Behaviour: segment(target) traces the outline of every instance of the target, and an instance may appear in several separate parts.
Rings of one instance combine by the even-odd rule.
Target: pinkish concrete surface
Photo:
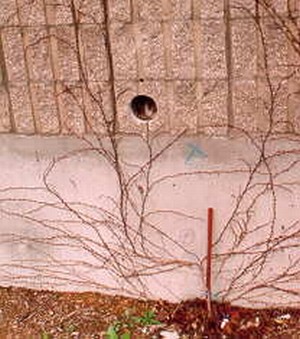
[[[154,261],[163,267],[163,262],[172,261],[177,268],[173,270],[142,277],[140,282],[133,273],[141,263],[138,258],[124,259],[128,280],[121,278],[114,269],[103,264],[103,256],[110,257],[99,244],[104,238],[115,250],[124,240],[124,230],[115,226],[113,233],[104,221],[111,220],[119,215],[117,206],[119,191],[115,174],[111,167],[97,154],[88,151],[73,153],[84,146],[82,141],[67,137],[29,137],[2,135],[0,145],[0,230],[1,236],[0,259],[1,271],[0,276],[1,284],[74,291],[93,290],[167,299],[173,301],[205,295],[205,275],[199,263],[206,255],[206,215],[208,207],[214,207],[214,239],[217,240],[220,233],[232,218],[231,227],[214,249],[215,254],[234,251],[222,265],[221,258],[215,259],[213,270],[213,295],[217,300],[223,297],[241,305],[260,306],[299,305],[299,275],[290,278],[283,277],[275,285],[280,288],[290,288],[295,292],[292,297],[271,288],[272,280],[285,271],[291,274],[299,269],[299,219],[300,193],[298,184],[299,162],[298,141],[282,139],[268,143],[266,150],[268,168],[263,162],[249,184],[249,169],[259,162],[259,153],[254,145],[244,139],[231,139],[219,138],[211,139],[184,137],[153,163],[150,179],[151,190],[146,206],[148,226],[144,226],[143,233],[152,243],[148,250]],[[125,172],[132,175],[147,159],[147,148],[140,138],[122,138],[119,150]],[[294,236],[282,243],[273,254],[267,257],[264,270],[257,275],[257,267],[246,267],[267,246],[253,247],[269,237],[279,240],[283,236],[294,232]],[[145,183],[143,175],[132,189],[134,200],[138,206]],[[46,191],[43,182],[43,177],[53,159],[59,160],[47,179],[54,195]],[[153,143],[153,152],[157,151],[169,142],[171,137],[159,137]],[[83,216],[84,221],[66,209],[56,195]],[[132,211],[128,209],[128,222],[134,229],[138,219]],[[243,230],[243,240],[232,249],[234,237]],[[273,173],[273,192],[267,184],[270,178]],[[226,292],[232,282],[243,272],[241,276],[232,286],[230,293]],[[246,186],[249,190],[243,200],[239,200]],[[167,234],[174,242],[161,235],[155,228]],[[233,213],[238,203],[237,214]],[[114,216],[108,219],[107,212]],[[249,254],[238,254],[245,251]]]

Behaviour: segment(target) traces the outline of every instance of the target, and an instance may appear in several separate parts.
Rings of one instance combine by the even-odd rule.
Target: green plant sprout
[[[156,315],[154,311],[150,310],[152,311],[146,311],[143,316],[139,317],[133,317],[135,322],[138,324],[140,324],[142,326],[159,325],[162,323],[156,319]]]
[[[45,332],[42,332],[41,337],[39,338],[44,339],[51,339],[52,337],[49,333]]]
[[[106,332],[106,339],[131,339],[132,333],[134,329],[142,328],[153,325],[161,325],[162,323],[156,319],[156,315],[154,311],[150,310],[151,311],[145,311],[144,315],[140,316],[135,316],[131,314],[130,310],[126,310],[123,317],[119,320],[115,321],[113,324],[109,326]]]

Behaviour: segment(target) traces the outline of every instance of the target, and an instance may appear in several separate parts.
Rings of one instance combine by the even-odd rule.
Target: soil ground
[[[213,304],[214,318],[208,320],[207,306],[205,301],[198,299],[190,300],[175,304],[164,301],[140,300],[118,296],[111,296],[98,293],[67,293],[44,291],[38,291],[20,288],[0,288],[0,338],[39,338],[43,339],[58,338],[121,338],[121,332],[127,334],[124,338],[138,339],[147,338],[163,338],[163,331],[173,332],[173,339],[178,334],[177,338],[279,338],[300,338],[300,309],[269,309],[257,310],[234,307],[228,304]],[[120,337],[106,337],[107,329],[114,324],[119,330]],[[151,324],[157,320],[160,324]],[[148,318],[144,315],[148,311]]]

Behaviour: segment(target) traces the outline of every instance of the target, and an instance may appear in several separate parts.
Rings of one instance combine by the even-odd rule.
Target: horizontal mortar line
[[[233,11],[232,15],[231,20],[240,19],[244,19],[249,18],[253,20],[253,18],[249,15],[251,14],[245,14],[243,15],[235,14]],[[281,12],[283,13],[278,12],[278,16],[279,14],[281,18],[290,18],[290,15],[287,13],[289,12]],[[268,14],[264,14],[266,15],[259,15],[255,18],[259,19],[263,19],[272,17]],[[300,13],[299,11],[295,11],[294,14],[299,14],[299,15],[295,16],[295,18],[299,18]],[[235,9],[231,7],[230,10],[235,10]],[[254,10],[253,13],[254,15]],[[236,11],[238,11],[237,9]]]
[[[40,80],[30,80],[29,84],[32,85],[36,84],[51,85],[57,84],[66,85],[72,84],[75,85],[79,85],[84,84],[84,82],[80,80],[57,80],[53,79],[53,80],[46,81]],[[11,80],[6,82],[9,86],[10,88],[13,87],[18,87],[28,85],[28,82],[24,81],[13,81]],[[108,80],[88,80],[88,83],[93,84],[108,84],[111,82]]]
[[[21,28],[19,29],[30,28],[47,28],[66,27],[74,27],[74,23],[63,23],[61,24],[42,24],[24,25],[0,25],[0,30],[4,29]],[[79,23],[75,25],[82,26],[92,26],[90,27],[97,26],[102,26],[105,24],[100,22],[98,23]]]
[[[177,20],[171,20],[173,19],[165,20],[137,20],[135,24],[154,23],[158,23],[162,24],[167,23],[180,23],[195,22],[200,21],[202,26],[211,25],[211,21],[214,21],[220,23],[224,22],[222,17],[204,17],[199,19]],[[26,29],[49,28],[55,28],[74,27],[74,23],[63,23],[61,24],[47,24],[25,25],[0,25],[0,30],[13,29]],[[91,27],[96,26],[103,27],[105,23],[98,22],[100,23],[80,23],[77,25],[84,27]],[[254,20],[249,16],[241,17],[235,17],[230,19],[231,22],[241,22],[246,19],[249,20]],[[131,22],[129,21],[111,20],[109,24],[131,24]],[[261,17],[261,19],[265,18],[269,18],[269,16],[264,16],[266,17]],[[288,16],[283,16],[287,19],[288,19]],[[300,19],[300,14],[299,17]]]
[[[166,83],[175,82],[192,82],[219,81],[227,81],[227,77],[219,77],[209,78],[205,77],[189,78],[175,78],[169,79],[163,78],[149,78],[143,77],[143,82],[162,82]],[[80,80],[61,79],[39,80],[29,79],[30,86],[32,84],[38,84],[49,85],[60,84],[64,85],[71,84],[75,84],[79,85],[85,83]],[[245,77],[233,76],[232,80],[236,82],[248,81],[265,80],[265,76],[263,75],[260,76],[254,75],[251,77]],[[131,83],[139,83],[142,81],[138,78],[129,78],[115,77],[115,81],[125,83],[127,82],[130,86]],[[18,87],[23,86],[29,83],[25,81],[21,81],[7,80],[4,82],[10,86],[8,87]],[[98,80],[87,79],[88,83],[93,84],[108,84],[111,80],[102,78]],[[284,80],[286,77],[276,75],[278,76],[272,76],[271,79],[272,81],[276,81]],[[293,78],[299,80],[299,77],[295,76]]]
[[[223,21],[223,12],[221,13],[220,11],[220,15],[216,16],[205,16],[197,15],[193,17],[183,18],[175,18],[171,16],[169,16],[171,17],[166,19],[150,18],[142,18],[144,19],[139,18],[134,22],[136,23],[154,22],[159,23],[166,23],[175,22],[173,23],[179,22],[184,23],[194,21],[200,21],[204,23],[206,22],[204,21]],[[247,15],[234,15],[234,13],[231,19],[232,20],[253,19],[249,14]],[[129,20],[119,20],[112,18],[111,20],[110,18],[110,23],[118,23],[131,24],[133,23]],[[283,13],[285,14],[280,14],[281,18],[286,18],[286,19],[290,18],[287,12]],[[270,18],[270,15],[262,15],[258,17],[260,18],[258,19],[263,19]],[[295,16],[297,19],[300,15],[299,11],[299,16]]]
[[[156,22],[167,23],[171,21],[172,22],[181,22],[194,21],[219,20],[223,20],[223,10],[219,15],[213,16],[196,15],[192,17],[191,16],[187,16],[187,18],[180,18],[172,17],[170,14],[170,18],[161,19],[159,18],[136,18],[138,19],[134,22],[136,23],[143,22]],[[235,16],[234,13],[232,19],[247,19],[252,18],[249,14],[241,15],[236,14]],[[112,18],[111,17],[110,22],[116,23],[114,22],[123,23],[133,23],[129,20],[120,20]],[[280,14],[280,16],[285,18],[289,18],[289,16],[287,12]],[[270,15],[262,15],[258,17],[262,19],[270,17]],[[297,13],[299,12],[294,12]]]
[[[187,81],[191,82],[218,81],[227,81],[227,77],[223,77],[218,77],[210,78],[206,77],[184,78],[176,78],[168,79],[161,77],[163,78],[151,78],[143,77],[143,82],[166,82],[183,81],[181,82]],[[233,76],[232,80],[237,81],[247,81],[264,80],[266,76],[262,75],[260,76],[254,75],[252,76],[254,77],[243,77]],[[126,78],[117,77],[114,79],[118,82],[119,81],[125,82],[127,81],[128,83],[133,82],[140,82],[140,79]],[[270,78],[272,79],[270,80],[281,80],[285,78],[280,76],[275,76]]]
[[[63,137],[70,137],[75,135],[75,134],[71,132],[67,134],[65,134],[62,132],[43,132],[39,131],[35,132],[14,131],[13,132],[9,131],[1,131],[0,133],[0,137],[4,135],[17,135],[36,136],[53,137],[57,136],[56,137],[60,136]],[[88,135],[88,133],[85,133],[85,135]]]
[[[171,17],[170,19],[154,19],[156,18],[137,19],[135,23],[155,22],[156,23],[171,23],[169,22],[177,23],[175,22],[182,23],[200,21],[205,25],[205,21],[223,21],[222,15],[218,16],[196,16],[192,18],[184,19],[186,18],[179,19],[175,19]],[[0,24],[0,29],[11,28],[30,28],[53,27],[70,27],[74,26],[74,22],[64,23],[42,24],[6,24],[4,23]],[[101,26],[105,24],[102,20],[98,22],[80,22],[76,25],[83,26]],[[244,19],[248,19],[252,20],[252,17],[249,15],[233,15],[231,21],[241,20]],[[116,20],[112,18],[109,22],[110,24],[115,23],[131,24],[131,20]],[[286,13],[280,15],[282,16],[280,17],[288,19],[289,15]],[[264,15],[260,16],[260,19],[271,17],[268,15]],[[296,17],[300,18],[300,14]]]
[[[151,78],[143,77],[143,82],[165,82],[163,83],[169,82],[180,81],[184,82],[187,81],[191,82],[216,81],[227,81],[227,77],[220,77],[210,78],[204,77],[198,78],[200,77],[192,78],[174,78],[170,79],[162,78]],[[37,84],[50,85],[59,84],[66,85],[70,84],[79,85],[84,83],[79,80],[70,80],[66,79],[66,80],[55,79],[47,81],[41,80],[34,80],[30,79],[30,84]],[[265,79],[265,75],[259,76],[256,75],[252,77],[232,77],[233,81],[248,81],[263,80]],[[17,87],[24,86],[28,84],[26,81],[16,81],[10,80],[5,82],[11,87]],[[140,78],[130,78],[132,79],[127,78],[115,77],[116,82],[120,81],[121,82],[128,82],[129,85],[132,82],[140,82]],[[91,80],[87,79],[88,83],[93,84],[105,84],[110,82],[108,79],[104,80],[103,79],[99,80]],[[271,80],[281,80],[285,78],[280,76],[279,76],[271,77]],[[295,76],[298,80],[300,78]]]

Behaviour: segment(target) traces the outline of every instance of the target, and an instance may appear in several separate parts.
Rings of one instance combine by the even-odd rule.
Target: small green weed
[[[45,332],[42,333],[40,338],[43,339],[51,339],[52,337],[49,333]]]
[[[67,333],[71,333],[75,331],[76,331],[77,327],[73,324],[69,324],[71,325],[67,325],[65,328],[65,330]]]
[[[142,328],[152,325],[158,325],[162,323],[156,319],[156,314],[152,311],[147,311],[141,316],[133,316],[130,310],[126,310],[124,314],[120,319],[116,321],[111,325],[108,328],[106,332],[106,339],[131,339],[132,333],[135,329]]]
[[[110,326],[109,327],[106,333],[106,338],[109,339],[131,339],[131,332],[127,332],[127,329],[126,332],[120,333],[125,327],[126,329],[126,324],[123,329],[123,324],[120,326],[115,324]]]
[[[152,311],[146,311],[143,316],[139,317],[134,317],[134,321],[138,324],[139,324],[144,327],[147,326],[154,325],[158,325],[162,323],[156,319],[156,315],[154,311],[150,310]]]
[[[118,339],[118,332],[117,328],[113,325],[112,326],[111,324],[107,330],[106,335],[107,339]]]

